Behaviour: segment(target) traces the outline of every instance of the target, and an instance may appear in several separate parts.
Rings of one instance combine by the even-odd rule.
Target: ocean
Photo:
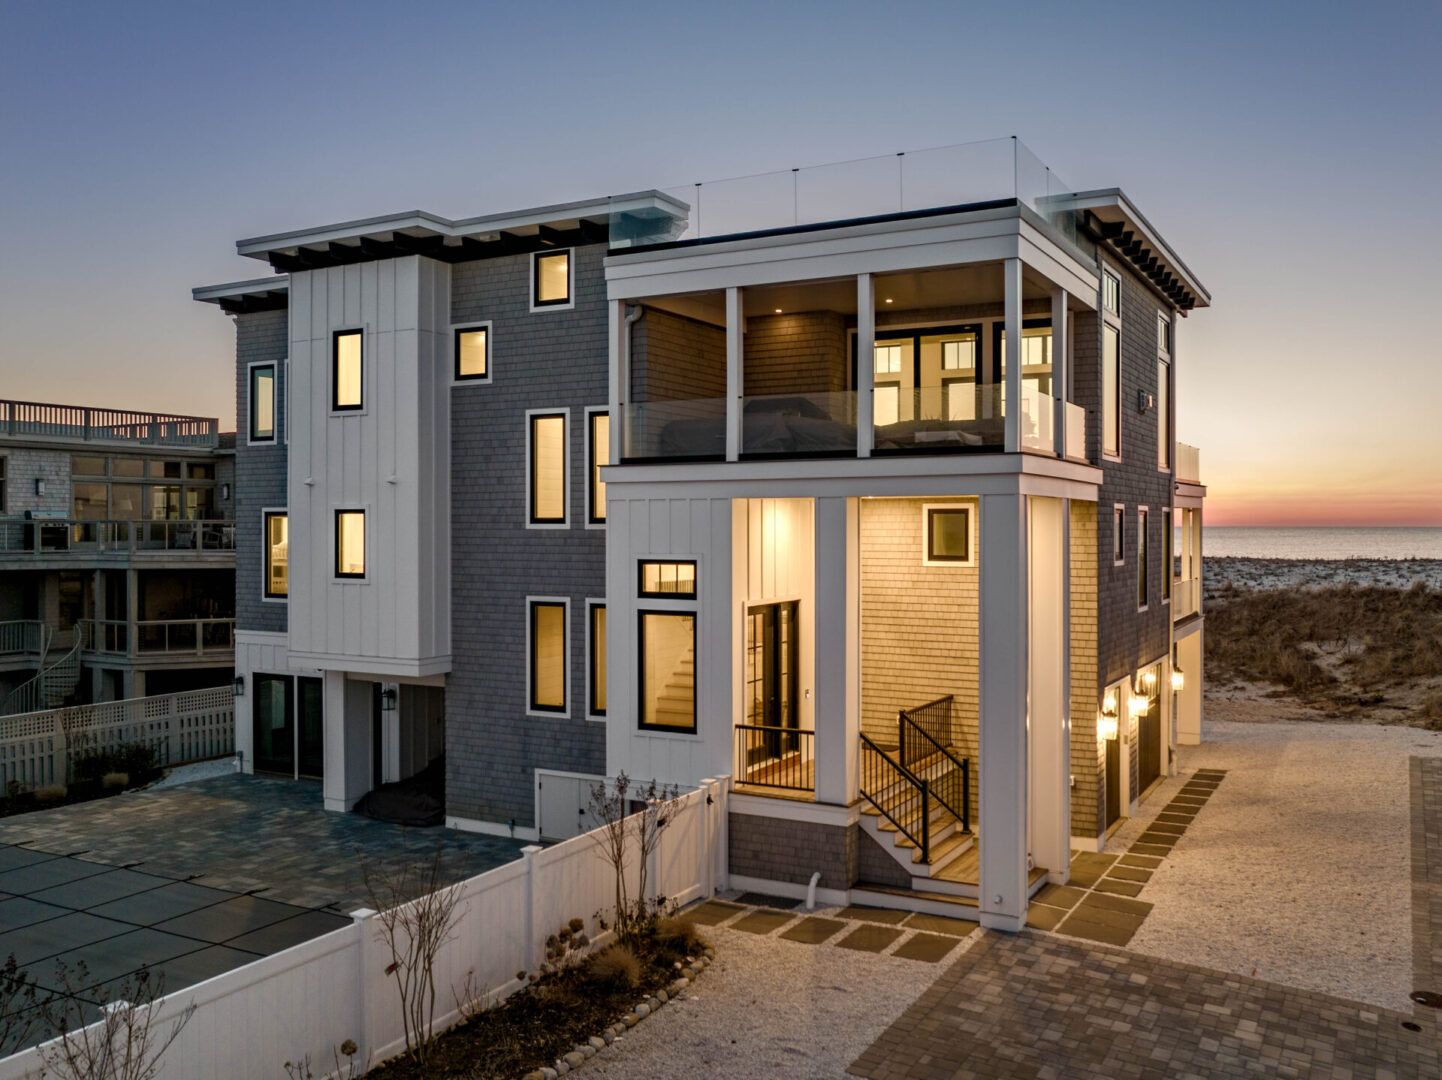
[[[1287,558],[1321,560],[1366,559],[1442,559],[1442,528],[1366,527],[1240,527],[1208,526],[1204,524],[1204,555],[1211,557]]]

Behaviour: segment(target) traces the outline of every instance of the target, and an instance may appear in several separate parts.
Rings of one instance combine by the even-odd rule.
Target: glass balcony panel
[[[896,451],[931,453],[948,450],[985,448],[1000,449],[1004,444],[1004,424],[1000,386],[959,382],[941,386],[910,388],[895,386],[877,386],[873,392],[874,448],[881,452]]]
[[[1054,430],[1055,400],[1040,389],[1038,384],[1026,379],[1022,384],[1022,406],[1021,440],[1023,448],[1045,452],[1054,452],[1055,443]]]
[[[815,392],[747,396],[742,399],[741,453],[752,455],[779,456],[814,454],[843,455],[855,453],[857,442],[856,415],[856,394],[850,391],[821,391]]]
[[[704,398],[633,403],[624,405],[623,457],[630,460],[665,459],[724,459],[726,448],[726,398]]]
[[[1079,405],[1068,401],[1065,405],[1066,413],[1066,456],[1070,459],[1081,461],[1087,460],[1086,443],[1086,411]]]

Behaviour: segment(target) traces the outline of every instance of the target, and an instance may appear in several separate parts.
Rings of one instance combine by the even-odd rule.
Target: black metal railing
[[[957,818],[961,831],[969,832],[970,786],[969,781],[969,759],[959,758],[947,747],[940,743],[903,711],[900,715],[902,761],[926,761],[924,775],[929,795]]]
[[[814,732],[790,727],[753,725],[735,725],[736,757],[739,782],[749,785],[777,788],[793,791],[813,792],[815,788],[814,771]]]
[[[947,695],[912,709],[898,710],[898,731],[903,765],[910,768],[918,761],[932,754],[931,744],[950,748],[955,742],[952,716],[953,695]],[[908,720],[915,729],[928,736],[929,743],[913,737],[908,741]]]
[[[863,733],[861,739],[860,772],[860,791],[884,818],[920,849],[923,863],[930,859],[930,801],[927,781],[904,767]]]

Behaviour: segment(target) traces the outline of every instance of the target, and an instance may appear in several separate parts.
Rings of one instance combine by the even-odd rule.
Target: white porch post
[[[1022,315],[1022,264],[1020,258],[1010,258],[1003,261],[1004,289],[1004,322],[1005,336],[1004,359],[1004,450],[1008,453],[1020,452],[1022,444],[1022,380],[1021,357]]]
[[[625,305],[623,301],[612,301],[608,304],[609,316],[609,360],[608,395],[610,420],[609,427],[609,462],[620,463],[622,456],[623,432],[626,422],[623,403],[629,399],[628,387],[629,383],[629,331],[625,323]]]
[[[346,812],[370,789],[371,749],[370,727],[372,683],[347,680],[344,671],[326,670],[323,675],[324,757],[323,793],[325,809]]]
[[[1067,291],[1059,286],[1053,286],[1051,300],[1052,346],[1052,391],[1054,398],[1054,448],[1058,457],[1066,458],[1067,454],[1067,413],[1066,404],[1069,399],[1069,367]]]
[[[1026,498],[1020,494],[984,495],[981,502],[980,661],[979,782],[980,922],[985,927],[1016,932],[1025,925],[1027,902],[1028,768],[1027,699],[1029,662]],[[1014,409],[1008,409],[1009,426]]]
[[[744,392],[743,376],[744,348],[742,301],[741,289],[737,287],[727,287],[726,295],[726,461],[737,461],[741,445],[742,418],[741,409],[741,397]]]
[[[874,291],[870,272],[857,275],[857,322],[856,341],[857,355],[856,377],[857,457],[869,457],[873,448],[874,436],[874,356],[875,322]]]
[[[815,499],[814,518],[815,554],[815,644],[814,648],[815,796],[818,802],[847,805],[857,796],[859,751],[860,630],[859,625],[859,507],[856,498],[823,497]]]

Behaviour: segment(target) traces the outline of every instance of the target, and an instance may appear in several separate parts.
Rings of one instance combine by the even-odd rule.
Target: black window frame
[[[362,327],[332,331],[331,385],[330,402],[331,412],[359,412],[365,409],[365,362],[364,331]],[[358,382],[359,399],[356,404],[339,404],[339,344],[341,337],[358,336],[360,344]]]
[[[637,568],[637,596],[641,598],[676,600],[695,600],[697,596],[697,559],[657,559],[638,559]],[[645,567],[650,566],[669,566],[688,565],[692,567],[692,589],[688,592],[670,592],[650,591],[645,588]]]
[[[587,523],[591,525],[604,525],[608,519],[605,514],[597,515],[596,510],[598,488],[602,483],[599,471],[603,464],[598,461],[597,451],[596,424],[597,418],[605,418],[609,424],[609,410],[594,410],[587,413],[587,462],[588,466],[587,485]],[[607,460],[605,464],[609,465],[609,426],[606,444]]]
[[[693,678],[692,695],[692,721],[689,728],[663,724],[649,724],[644,721],[647,696],[646,677],[646,649],[645,630],[647,616],[691,619],[692,652],[695,656],[698,611],[689,609],[637,609],[637,701],[638,711],[637,718],[638,730],[665,732],[684,735],[696,735],[698,730],[698,691]]]
[[[972,562],[972,507],[967,504],[954,506],[927,506],[924,519],[926,560],[927,564],[956,565],[964,565]],[[939,555],[934,551],[933,542],[932,516],[939,514],[960,514],[965,516],[965,553],[961,556]]]
[[[491,377],[490,360],[490,324],[483,325],[461,326],[453,328],[453,378],[455,382],[489,382]],[[484,371],[479,374],[462,374],[461,369],[461,338],[463,334],[481,333],[485,335],[484,358]]]
[[[274,361],[249,365],[248,405],[248,440],[249,444],[266,443],[276,443],[278,436],[277,411],[278,393],[278,365]],[[269,369],[271,384],[271,426],[269,435],[258,435],[256,424],[256,381],[258,373]]]
[[[288,547],[289,534],[288,510],[262,510],[262,558],[263,598],[267,600],[288,601],[289,566]],[[270,524],[272,518],[285,518],[287,523],[287,564],[286,593],[271,592],[272,546],[270,538]],[[337,562],[339,557],[337,550]]]
[[[588,674],[587,699],[588,715],[596,717],[606,717],[606,707],[597,707],[596,697],[597,683],[596,675],[598,668],[603,670],[605,665],[598,663],[597,650],[599,645],[605,645],[605,634],[597,635],[596,612],[606,613],[607,604],[603,602],[587,604],[587,629],[588,639],[587,658]],[[609,697],[609,684],[606,691]]]
[[[533,412],[527,415],[528,492],[527,497],[527,517],[529,525],[552,526],[569,526],[569,490],[567,479],[570,410],[559,409]],[[560,517],[537,517],[538,465],[536,426],[538,421],[559,417],[562,422],[562,444],[560,462],[561,472],[562,508]]]
[[[336,580],[363,580],[368,576],[369,546],[367,532],[366,509],[359,507],[335,508],[333,515],[333,575]],[[362,571],[358,573],[341,571],[341,533],[340,524],[342,515],[357,514],[361,515],[362,525],[363,549]]]
[[[562,716],[568,713],[570,695],[568,674],[569,632],[568,604],[561,600],[549,600],[533,599],[528,601],[527,647],[528,651],[528,698],[527,711]],[[558,608],[562,614],[562,704],[558,706],[538,704],[537,699],[537,670],[539,657],[537,647],[537,613],[540,608]]]
[[[1137,527],[1137,556],[1138,574],[1137,578],[1138,598],[1138,611],[1149,609],[1150,591],[1149,559],[1150,539],[1150,512],[1148,508],[1138,508]]]
[[[532,261],[532,282],[531,307],[536,308],[551,308],[569,305],[573,302],[574,284],[574,248],[552,250],[535,252]],[[544,260],[562,257],[566,258],[566,270],[567,280],[565,297],[559,299],[543,300],[540,297],[541,265]]]

